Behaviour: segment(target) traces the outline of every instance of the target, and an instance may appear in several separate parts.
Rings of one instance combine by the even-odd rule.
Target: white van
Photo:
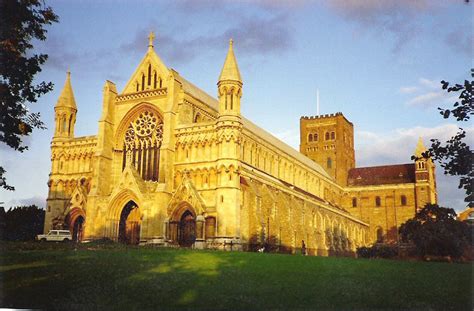
[[[72,236],[69,230],[51,230],[46,234],[37,235],[36,239],[40,241],[70,241],[72,240]]]

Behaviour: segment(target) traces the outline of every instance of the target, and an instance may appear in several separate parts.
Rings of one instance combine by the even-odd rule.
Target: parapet
[[[318,119],[328,118],[332,118],[338,116],[343,116],[342,112],[338,112],[334,113],[315,116],[303,116],[299,119],[309,120]]]

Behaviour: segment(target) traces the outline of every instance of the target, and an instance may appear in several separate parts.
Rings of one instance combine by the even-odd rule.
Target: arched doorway
[[[73,224],[72,237],[74,242],[81,242],[83,238],[84,226],[84,224],[85,220],[83,216],[78,216],[74,222]]]
[[[65,219],[65,223],[66,227],[70,232],[72,236],[72,240],[75,242],[80,242],[83,240],[84,234],[86,216],[81,207],[75,207],[70,210]],[[63,229],[65,228],[60,228]]]
[[[178,244],[183,247],[191,247],[194,243],[196,239],[196,220],[194,215],[187,209],[182,215],[179,222],[178,231]]]
[[[139,209],[136,203],[132,201],[128,201],[130,202],[126,203],[120,215],[118,241],[127,244],[138,244],[140,240],[140,214]]]

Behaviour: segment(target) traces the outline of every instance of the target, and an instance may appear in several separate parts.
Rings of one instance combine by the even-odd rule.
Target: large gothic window
[[[163,135],[163,123],[161,118],[153,112],[148,111],[144,111],[130,124],[125,134],[123,150],[123,169],[127,163],[127,162],[132,164],[144,180],[158,181],[160,149]]]

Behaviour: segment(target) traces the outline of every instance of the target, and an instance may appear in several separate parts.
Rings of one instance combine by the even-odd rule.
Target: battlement
[[[299,119],[309,120],[316,119],[330,118],[338,116],[343,116],[342,112],[337,112],[335,113],[327,114],[316,116],[303,116]]]

